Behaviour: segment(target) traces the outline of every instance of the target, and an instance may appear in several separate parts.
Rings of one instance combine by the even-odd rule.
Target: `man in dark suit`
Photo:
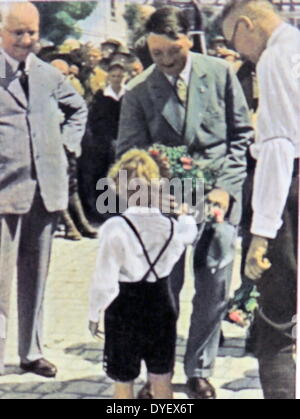
[[[80,143],[85,127],[87,113],[84,101],[63,76],[54,68],[38,59],[33,52],[39,37],[39,13],[34,5],[27,2],[21,3],[5,3],[1,5],[1,19],[0,34],[2,41],[0,53],[0,61],[4,66],[0,83],[0,374],[4,372],[4,353],[7,331],[10,291],[15,269],[17,267],[19,330],[19,353],[23,370],[49,377],[56,376],[56,367],[42,357],[42,318],[44,293],[50,257],[52,240],[59,212],[67,207],[68,199],[68,183],[67,162],[64,146],[71,152],[78,156],[80,152]]]
[[[246,175],[246,150],[253,135],[248,116],[248,109],[240,86],[234,74],[226,63],[218,59],[189,52],[193,44],[188,36],[188,23],[181,11],[173,7],[164,7],[155,12],[147,23],[148,45],[154,64],[130,83],[122,105],[117,151],[119,155],[132,147],[146,148],[155,143],[162,143],[169,146],[187,145],[189,151],[193,158],[219,172],[208,198],[211,202],[222,207],[227,214],[227,233],[219,235],[209,229],[205,231],[195,250],[194,260],[195,286],[196,291],[193,301],[193,310],[185,359],[185,371],[188,378],[188,386],[194,398],[215,398],[215,391],[209,381],[219,344],[221,322],[226,312],[228,292],[232,271],[232,264],[234,255],[235,227],[240,219],[242,185]],[[177,300],[183,283],[184,259],[175,268],[171,278],[174,295]],[[220,266],[218,259],[217,268],[212,269],[208,262],[209,255],[222,243],[224,247],[221,252],[226,253],[224,266]]]

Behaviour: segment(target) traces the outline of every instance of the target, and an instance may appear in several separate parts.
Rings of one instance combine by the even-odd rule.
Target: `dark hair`
[[[187,34],[189,30],[189,23],[183,12],[179,8],[171,6],[166,7],[162,7],[152,14],[146,24],[146,29],[147,33],[153,32],[153,33],[161,35],[165,35],[173,39],[178,39],[179,34]]]

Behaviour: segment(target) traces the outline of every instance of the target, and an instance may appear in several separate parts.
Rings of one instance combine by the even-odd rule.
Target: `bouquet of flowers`
[[[207,167],[204,167],[201,162],[197,161],[190,156],[186,145],[178,146],[167,146],[160,144],[153,144],[148,150],[149,153],[154,160],[158,163],[161,168],[162,177],[171,178],[179,178],[182,182],[185,179],[192,179],[192,188],[194,191],[197,185],[197,180],[201,180],[204,184],[204,189],[206,194],[213,189],[218,173],[217,171]],[[207,221],[220,223],[224,221],[224,214],[221,208],[207,204],[205,207],[205,218]]]
[[[208,191],[213,189],[215,181],[218,175],[218,171],[203,166],[202,162],[197,161],[190,156],[186,145],[178,146],[167,146],[160,144],[153,144],[148,150],[150,155],[157,160],[158,159],[165,164],[169,171],[172,178],[177,177],[183,180],[187,178],[192,178],[193,180],[202,179],[205,183],[205,190]]]

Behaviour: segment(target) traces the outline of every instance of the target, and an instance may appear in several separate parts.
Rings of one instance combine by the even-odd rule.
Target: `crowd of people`
[[[80,240],[82,236],[92,238],[97,238],[97,232],[91,223],[99,224],[102,220],[96,210],[97,191],[95,186],[98,180],[106,176],[108,170],[114,159],[120,111],[121,101],[125,91],[125,86],[130,80],[143,71],[143,66],[138,57],[118,40],[111,38],[104,41],[97,46],[90,43],[82,43],[75,39],[68,38],[61,45],[40,47],[38,55],[41,59],[57,68],[83,98],[88,106],[88,121],[85,134],[82,141],[82,153],[78,160],[67,152],[70,172],[69,191],[70,198],[68,210],[62,211],[61,222],[66,239],[73,240]]]
[[[64,225],[66,238],[79,241],[82,236],[96,239],[100,223],[97,261],[90,292],[89,328],[93,336],[99,335],[99,316],[105,311],[105,371],[115,382],[115,398],[133,398],[133,382],[139,376],[141,360],[146,362],[149,379],[139,394],[138,398],[172,398],[171,382],[174,366],[176,338],[176,323],[180,310],[180,294],[184,281],[185,248],[188,244],[193,246],[195,292],[184,363],[188,392],[192,398],[213,399],[218,396],[210,381],[221,338],[222,321],[227,316],[237,323],[237,308],[246,307],[247,300],[259,296],[253,286],[255,280],[260,295],[255,316],[255,352],[259,361],[260,376],[265,398],[295,399],[295,372],[293,327],[296,304],[298,210],[299,108],[300,85],[292,66],[300,47],[300,32],[283,21],[267,0],[240,0],[227,3],[222,16],[224,37],[216,38],[209,56],[192,51],[193,43],[189,35],[189,21],[180,9],[170,6],[145,9],[143,28],[130,50],[115,39],[108,39],[97,46],[68,38],[62,45],[41,47],[39,43],[39,12],[32,2],[8,3],[1,6],[0,36],[1,40],[0,58],[5,64],[5,77],[0,80],[0,374],[4,374],[4,359],[8,321],[10,289],[15,268],[18,278],[19,350],[21,369],[48,377],[56,376],[57,367],[43,357],[42,336],[42,318],[44,294],[50,260],[52,240],[60,218]],[[153,197],[146,207],[141,199],[123,213],[106,219],[97,212],[97,181],[108,175],[118,187],[119,172],[126,171],[129,181],[136,177],[148,189],[153,181],[164,177],[166,167],[146,150],[156,142],[171,147],[185,145],[191,158],[217,174],[211,187],[205,191],[207,202],[220,209],[225,216],[223,222],[201,224],[200,230],[187,206],[178,207],[172,195]],[[238,233],[242,235],[242,290],[238,293],[228,316],[229,294]],[[127,184],[123,190],[115,188],[120,199],[133,193]],[[167,200],[173,216],[165,214],[161,206]]]
[[[82,236],[92,238],[97,237],[96,231],[90,223],[99,224],[102,219],[96,209],[97,192],[95,186],[98,180],[105,177],[115,157],[115,146],[117,137],[121,103],[126,90],[126,86],[130,81],[153,63],[145,38],[145,28],[141,27],[155,10],[153,6],[141,6],[141,25],[132,40],[130,48],[114,38],[107,39],[97,46],[91,42],[83,43],[75,39],[68,38],[60,45],[39,47],[38,56],[58,69],[84,99],[89,109],[87,127],[82,143],[82,153],[78,160],[68,154],[70,177],[69,187],[70,199],[69,211],[62,211],[61,221],[66,240],[80,240]],[[251,85],[250,92],[248,86],[243,89],[250,109],[256,110],[251,102],[255,96],[252,89],[253,81],[253,69],[246,60],[245,64],[237,52],[228,48],[224,37],[218,36],[213,40],[212,48],[208,51],[209,55],[219,57],[229,62],[238,76],[242,84],[244,80]],[[71,198],[76,194],[76,199]]]

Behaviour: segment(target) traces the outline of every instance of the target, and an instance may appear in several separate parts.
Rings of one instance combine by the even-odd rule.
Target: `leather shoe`
[[[27,363],[21,363],[20,366],[24,371],[43,376],[48,378],[52,378],[56,376],[57,372],[57,368],[51,363],[45,359],[40,359],[38,360],[33,362]]]
[[[216,399],[216,393],[214,387],[210,384],[208,380],[204,378],[194,377],[188,379],[187,383],[189,394],[191,398],[198,399]]]
[[[89,227],[90,228],[85,228],[79,229],[82,236],[87,238],[94,239],[98,238],[98,231],[93,229]]]
[[[137,395],[137,399],[153,399],[153,396],[151,392],[151,386],[149,382],[147,382],[140,390]]]

